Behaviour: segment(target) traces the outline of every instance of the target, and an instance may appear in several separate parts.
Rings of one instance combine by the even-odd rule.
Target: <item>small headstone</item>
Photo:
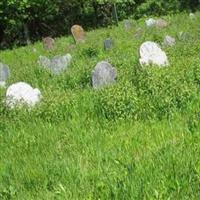
[[[171,47],[175,45],[176,43],[176,42],[175,38],[172,37],[167,35],[164,39],[163,44],[165,46],[170,46]]]
[[[0,63],[0,87],[5,87],[7,79],[8,79],[10,75],[10,71],[8,66],[2,63]]]
[[[134,33],[135,38],[140,38],[143,33],[143,32],[142,28],[138,28],[135,33],[135,35]]]
[[[72,57],[70,54],[67,54],[63,56],[55,56],[54,58],[50,59],[44,56],[40,56],[38,60],[38,63],[41,67],[42,65],[45,69],[49,69],[50,70],[52,74],[57,75],[58,75],[64,71],[69,65],[71,61]]]
[[[113,42],[111,38],[107,38],[104,42],[104,50],[108,50],[112,48],[113,44]]]
[[[152,18],[149,19],[145,21],[147,27],[150,27],[155,26],[156,22],[156,20]]]
[[[178,35],[178,39],[181,41],[187,41],[189,37],[189,34],[186,32],[179,32]]]
[[[73,25],[71,28],[71,31],[73,36],[76,43],[80,43],[85,41],[85,34],[84,30],[81,26],[77,25]]]
[[[43,47],[47,50],[52,50],[54,48],[55,42],[53,38],[49,37],[46,37],[42,39],[43,43]]]
[[[168,22],[162,19],[158,19],[157,21],[156,19],[156,24],[155,24],[157,28],[166,28],[168,26]]]
[[[92,73],[92,84],[94,89],[100,88],[104,86],[109,85],[115,82],[115,80],[117,76],[117,71],[112,65],[105,61],[100,61],[95,67],[95,68]]]
[[[126,31],[129,31],[132,27],[132,23],[128,20],[124,20],[124,27]]]
[[[161,49],[157,44],[153,42],[147,41],[142,44],[140,48],[140,62],[141,66],[152,65],[150,64],[161,66],[167,66],[169,64],[168,59],[165,52],[161,50]]]
[[[42,97],[41,93],[38,88],[34,89],[28,84],[24,82],[17,82],[19,83],[12,84],[12,85],[8,87],[6,94],[6,101],[5,101],[7,106],[11,108],[13,108],[17,106],[21,106],[25,104],[30,107],[32,107],[39,103]]]
[[[195,18],[195,14],[194,13],[190,13],[189,15],[190,19],[194,19]]]

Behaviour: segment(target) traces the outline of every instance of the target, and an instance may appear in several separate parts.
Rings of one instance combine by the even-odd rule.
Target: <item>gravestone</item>
[[[176,43],[176,42],[175,38],[172,37],[167,35],[164,39],[163,44],[165,46],[170,46],[171,47],[175,45]]]
[[[143,33],[143,32],[142,28],[138,28],[135,33],[134,36],[136,38],[140,38]]]
[[[169,64],[168,59],[165,52],[161,50],[161,49],[156,43],[149,41],[147,41],[142,44],[140,48],[140,58],[139,63],[140,61],[141,66],[151,65],[166,66]]]
[[[104,42],[104,50],[108,50],[112,48],[113,46],[113,40],[111,38],[107,38]]]
[[[194,13],[190,13],[189,15],[190,19],[195,19],[195,14]]]
[[[8,79],[10,75],[10,71],[8,66],[2,63],[0,63],[0,87],[5,87],[7,79]]]
[[[24,82],[17,82],[19,83],[12,84],[12,85],[8,87],[6,94],[6,101],[5,101],[7,106],[11,108],[13,108],[17,106],[21,106],[25,104],[30,107],[32,107],[39,103],[42,97],[40,92],[38,88],[34,89],[28,84]]]
[[[156,20],[152,18],[149,19],[145,21],[147,27],[150,27],[155,26],[156,22]]]
[[[156,19],[156,24],[155,24],[157,28],[166,28],[168,26],[168,22],[162,19],[158,19],[157,21]]]
[[[95,67],[95,68],[92,73],[92,84],[94,89],[100,88],[104,86],[109,85],[115,82],[116,76],[117,78],[117,73],[116,69],[112,67],[112,65],[105,61],[100,61]]]
[[[76,43],[80,43],[85,41],[85,33],[82,27],[78,25],[74,25],[71,27],[71,31],[73,36]]]
[[[53,38],[49,37],[46,37],[42,39],[43,43],[43,47],[47,50],[52,50],[54,48],[55,42]]]
[[[63,56],[56,56],[51,59],[48,58],[44,56],[40,56],[38,60],[38,63],[41,67],[42,65],[45,69],[49,69],[50,70],[52,74],[57,75],[61,74],[70,64],[72,57],[70,54],[67,54]]]
[[[129,31],[132,27],[132,23],[128,20],[124,20],[124,27],[126,31]]]

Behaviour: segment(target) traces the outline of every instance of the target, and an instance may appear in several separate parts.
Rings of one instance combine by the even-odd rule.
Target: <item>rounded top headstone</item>
[[[85,40],[85,33],[83,28],[81,27],[83,26],[78,25],[74,25],[71,27],[71,31],[73,36],[76,43],[84,42]]]
[[[32,107],[40,101],[42,97],[40,92],[39,89],[35,88],[35,89],[33,88],[28,84],[24,82],[17,82],[19,83],[12,84],[12,85],[8,87],[6,94],[6,105],[11,108],[13,108],[17,106],[21,106],[21,105],[25,104],[30,107]]]
[[[46,37],[42,39],[44,48],[47,50],[52,50],[53,49],[55,44],[55,40],[53,38],[49,37]]]
[[[92,73],[92,84],[95,89],[98,88],[100,88],[104,86],[109,85],[115,82],[115,80],[117,76],[117,70],[109,63],[105,61],[102,61],[96,64],[95,68]]]
[[[140,47],[140,63],[142,66],[154,64],[155,65],[162,66],[166,66],[170,63],[168,63],[168,59],[165,52],[161,50],[161,49],[158,44],[154,43],[156,42],[146,41],[148,42],[144,42]]]

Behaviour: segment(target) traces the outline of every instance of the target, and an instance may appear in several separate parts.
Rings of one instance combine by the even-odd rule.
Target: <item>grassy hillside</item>
[[[200,192],[200,63],[200,13],[197,13],[196,19],[192,20],[185,14],[164,17],[171,24],[166,29],[146,28],[143,19],[134,22],[133,30],[125,31],[122,23],[117,27],[113,27],[87,32],[87,41],[72,48],[73,41],[72,37],[56,39],[56,46],[54,52],[46,52],[40,43],[17,49],[0,52],[0,61],[9,65],[11,70],[11,76],[7,85],[20,81],[24,81],[41,90],[43,97],[42,102],[32,110],[9,110],[4,104],[5,90],[1,89],[0,128],[0,199],[38,200],[55,199],[144,199],[199,199]],[[144,69],[140,68],[138,51],[142,42],[149,40],[161,43],[166,34],[177,38],[176,46],[162,49],[168,54],[170,66],[166,68],[151,67]],[[117,83],[110,87],[98,91],[91,88],[91,73],[95,65],[102,60],[106,60],[116,67],[118,72]],[[74,59],[69,69],[59,76],[53,76],[47,71],[38,66],[37,60],[40,55],[46,55],[50,57],[66,54],[70,52]],[[114,38],[114,47],[109,51],[103,51],[103,42],[106,37]],[[141,27],[143,31],[140,37],[135,37],[136,30]],[[181,31],[186,33],[184,37],[178,39],[178,35]]]

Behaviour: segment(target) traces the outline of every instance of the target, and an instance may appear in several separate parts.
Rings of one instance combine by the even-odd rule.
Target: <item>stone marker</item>
[[[161,50],[161,49],[156,43],[149,41],[147,41],[142,44],[140,48],[140,58],[139,63],[140,61],[141,66],[152,65],[150,64],[161,66],[165,66],[169,65],[168,59],[165,52]]]
[[[12,85],[8,87],[6,94],[6,101],[5,101],[7,106],[11,108],[13,108],[17,106],[21,106],[25,104],[30,107],[32,107],[39,103],[42,97],[41,93],[38,88],[34,89],[28,84],[24,82],[17,82],[19,83],[12,84]]]
[[[80,43],[85,41],[85,33],[82,27],[78,25],[74,25],[71,27],[71,31],[73,36],[76,43]]]
[[[172,37],[167,35],[164,39],[163,44],[165,46],[170,46],[171,47],[175,45],[176,43],[176,42],[175,38]]]
[[[168,26],[168,22],[162,19],[158,19],[157,21],[156,19],[156,24],[155,24],[157,28],[166,28]]]
[[[152,18],[149,19],[145,21],[147,27],[150,27],[155,26],[156,22],[156,20]]]
[[[167,21],[166,21],[162,19],[158,19],[156,20],[152,18],[149,19],[145,21],[147,27],[151,27],[164,28],[168,26],[168,25]]]
[[[113,42],[111,38],[107,38],[104,42],[104,50],[108,50],[112,48],[113,44]]]
[[[71,61],[72,57],[70,54],[67,54],[63,56],[56,56],[51,59],[48,58],[44,56],[39,56],[38,63],[39,65],[45,67],[43,68],[48,69],[50,70],[52,74],[57,75],[58,75],[64,71],[69,65]]]
[[[52,50],[53,49],[55,44],[55,40],[53,38],[49,37],[46,37],[42,39],[43,43],[43,47],[47,50]]]
[[[5,87],[6,83],[6,81],[9,77],[10,75],[10,71],[8,66],[2,63],[0,63],[0,87]]]
[[[190,13],[189,15],[190,19],[194,19],[195,18],[195,14],[194,13]]]
[[[143,32],[142,28],[138,28],[135,33],[134,36],[136,38],[140,38],[143,33]]]
[[[116,76],[117,78],[117,73],[116,69],[112,67],[112,65],[105,61],[100,61],[95,67],[95,68],[92,73],[92,84],[94,89],[100,88],[104,86],[109,85],[115,82]]]
[[[132,23],[128,20],[124,20],[124,27],[126,31],[129,31],[132,27]]]

